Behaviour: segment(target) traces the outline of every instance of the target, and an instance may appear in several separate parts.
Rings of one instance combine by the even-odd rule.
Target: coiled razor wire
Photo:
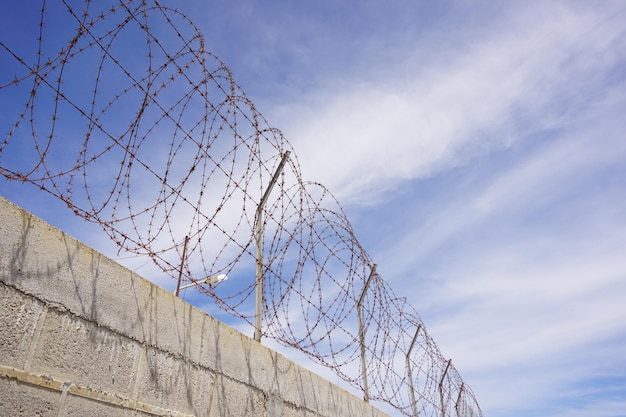
[[[366,399],[386,402],[406,416],[483,416],[477,400],[450,361],[444,358],[415,310],[402,298],[397,297],[376,271],[373,260],[361,247],[340,205],[323,185],[302,180],[296,154],[280,131],[271,127],[236,83],[227,65],[205,48],[203,37],[191,20],[178,11],[153,0],[90,1],[46,0],[19,18],[32,26],[33,39],[0,39],[0,102],[22,102],[21,106],[4,106],[1,117],[0,172],[9,180],[31,183],[61,200],[77,215],[100,226],[122,251],[148,256],[167,275],[193,282],[217,273],[231,274],[235,269],[253,268],[256,214],[263,192],[285,153],[291,154],[262,212],[265,237],[262,266],[264,274],[263,335],[306,354],[364,393]],[[216,294],[214,286],[196,286],[222,309],[252,324],[255,317],[249,308],[256,284],[252,279],[233,292]]]

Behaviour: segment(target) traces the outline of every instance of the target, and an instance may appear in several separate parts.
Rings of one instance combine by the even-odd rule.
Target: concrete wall
[[[383,417],[382,413],[361,400],[195,308],[0,197],[0,416],[105,416],[109,415],[234,416],[334,416]]]

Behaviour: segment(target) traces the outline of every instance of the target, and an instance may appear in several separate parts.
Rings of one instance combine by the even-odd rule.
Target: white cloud
[[[438,171],[460,164],[496,147],[508,146],[525,134],[563,123],[567,113],[586,100],[590,89],[597,88],[623,54],[615,51],[624,41],[621,21],[614,18],[615,10],[566,7],[562,5],[541,5],[504,11],[494,22],[483,22],[484,28],[463,27],[449,36],[458,43],[447,42],[440,54],[422,52],[427,48],[437,49],[441,45],[425,45],[419,42],[413,51],[408,51],[404,68],[387,68],[383,75],[388,78],[331,82],[327,88],[275,112],[279,123],[292,141],[301,158],[305,178],[319,180],[336,193],[342,202],[375,200],[403,180],[429,176]],[[425,62],[420,57],[431,59]]]
[[[451,357],[468,384],[473,386],[484,410],[539,409],[549,402],[569,402],[578,397],[573,387],[613,374],[622,375],[626,312],[622,306],[626,290],[626,260],[622,254],[626,243],[626,202],[623,198],[626,149],[623,138],[625,98],[616,93],[595,104],[575,123],[544,138],[495,154],[507,157],[507,164],[488,163],[486,167],[472,166],[462,170],[470,179],[456,179],[445,198],[433,199],[434,203],[417,218],[407,215],[406,231],[396,245],[387,248],[377,257],[389,265],[387,277],[402,286],[410,278],[414,284],[402,291],[422,315],[432,336],[440,345],[444,354]]]
[[[450,190],[444,201],[437,202],[437,207],[424,218],[415,219],[396,246],[410,249],[410,253],[405,253],[394,263],[394,271],[398,272],[417,261],[424,261],[434,254],[451,238],[465,232],[475,230],[486,223],[503,227],[511,227],[524,220],[520,217],[546,209],[540,216],[557,216],[556,222],[541,227],[557,227],[559,222],[574,221],[577,216],[584,216],[586,223],[573,225],[572,229],[562,230],[548,242],[553,247],[559,243],[565,233],[571,236],[585,232],[581,227],[605,228],[597,230],[587,230],[603,238],[610,236],[614,220],[619,219],[622,208],[618,190],[603,187],[609,179],[603,178],[603,171],[620,165],[626,157],[626,145],[622,133],[626,127],[620,116],[626,104],[626,97],[609,96],[603,103],[590,107],[588,113],[573,125],[546,140],[540,139],[529,149],[511,149],[493,155],[493,159],[507,158],[507,166],[487,166],[480,174],[485,177],[468,181]],[[555,214],[547,210],[564,200],[573,199],[575,204],[564,203],[551,210],[561,211]],[[397,248],[391,248],[382,255],[388,257],[397,252]],[[529,229],[517,229],[517,238],[521,238]],[[550,237],[547,229],[541,232]],[[479,165],[472,172],[482,170]]]

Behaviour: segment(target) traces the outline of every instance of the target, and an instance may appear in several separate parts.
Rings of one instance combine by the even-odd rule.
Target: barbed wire
[[[483,416],[477,400],[449,360],[445,360],[416,311],[393,291],[377,272],[373,261],[360,244],[340,204],[322,184],[303,180],[295,151],[280,131],[270,126],[234,79],[230,70],[217,56],[205,50],[204,39],[195,24],[182,13],[155,0],[94,1],[42,0],[41,7],[30,11],[29,19],[37,39],[0,39],[0,100],[18,100],[19,106],[9,106],[0,120],[4,138],[0,145],[0,172],[6,179],[33,184],[66,203],[75,214],[100,226],[122,251],[147,256],[168,276],[194,282],[215,274],[251,270],[255,265],[255,229],[261,196],[285,154],[290,156],[262,213],[264,233],[262,264],[264,276],[263,335],[300,351],[364,393],[366,399],[386,402],[406,416]],[[214,286],[196,286],[222,309],[252,325],[256,315],[249,309],[256,286],[253,279],[229,293]]]

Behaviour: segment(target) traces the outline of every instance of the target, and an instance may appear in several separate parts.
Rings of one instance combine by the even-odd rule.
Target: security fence
[[[202,35],[189,17],[155,0],[97,1],[44,0],[25,17],[32,25],[33,39],[0,39],[0,99],[6,109],[1,117],[0,172],[8,179],[32,184],[64,202],[77,215],[98,225],[126,253],[149,256],[162,271],[180,283],[199,282],[211,276],[255,271],[254,277],[228,293],[217,284],[197,285],[197,289],[211,298],[222,309],[254,326],[257,340],[266,337],[303,352],[314,361],[332,369],[341,378],[363,392],[365,401],[384,401],[407,416],[483,416],[476,399],[449,359],[444,358],[415,310],[386,284],[373,261],[360,244],[340,205],[324,185],[302,179],[296,152],[278,129],[271,127],[233,78],[228,66],[206,49]]]

